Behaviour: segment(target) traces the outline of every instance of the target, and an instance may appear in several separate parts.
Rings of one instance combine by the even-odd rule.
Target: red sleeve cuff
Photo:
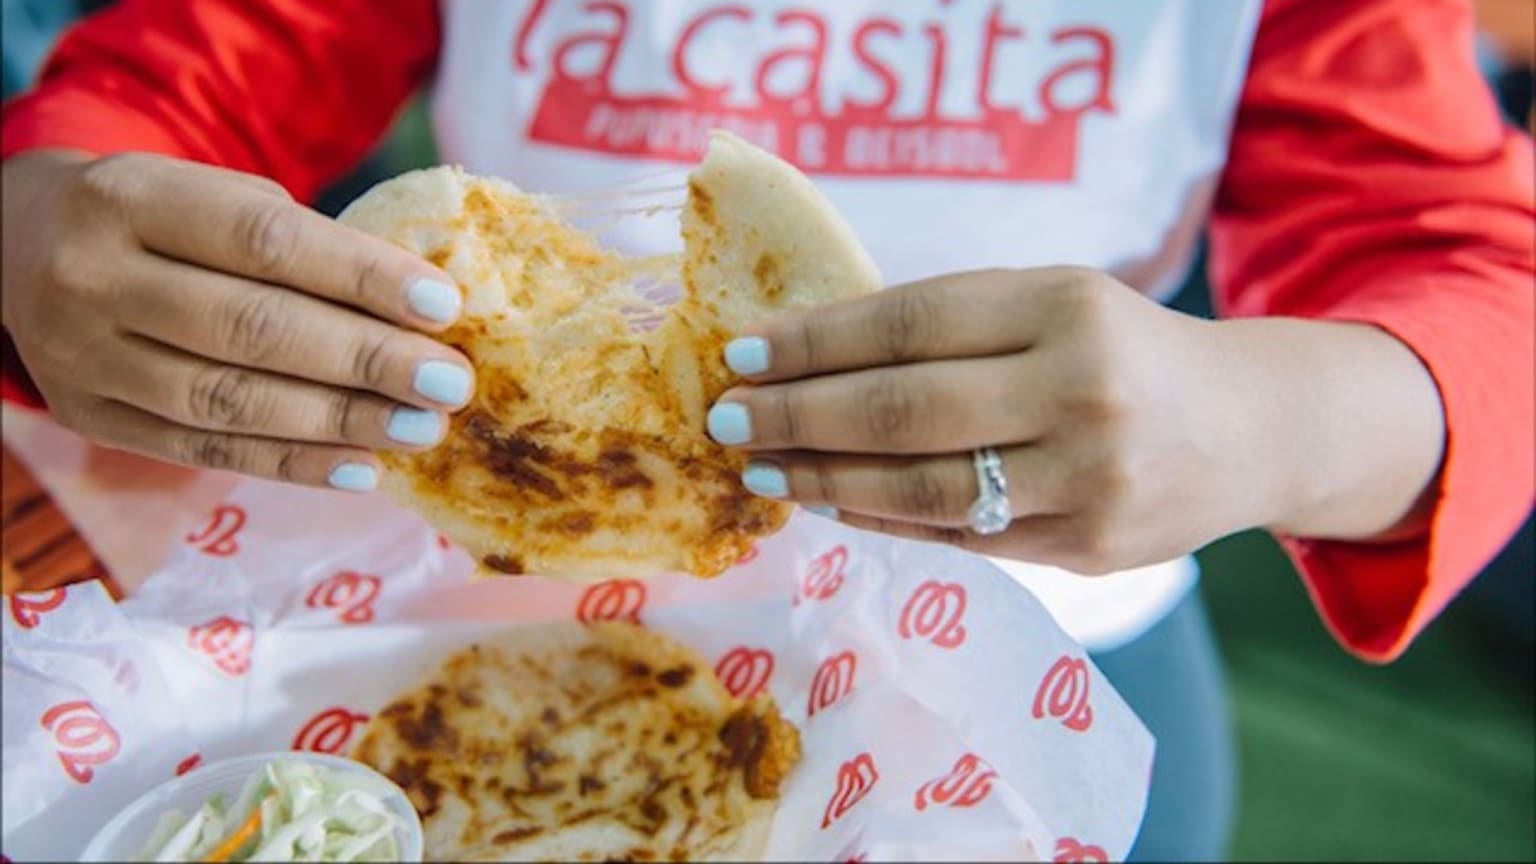
[[[1328,628],[1345,647],[1365,661],[1388,662],[1399,657],[1419,632],[1495,557],[1526,516],[1536,493],[1536,457],[1530,438],[1536,422],[1536,339],[1531,324],[1536,312],[1528,272],[1515,278],[1491,279],[1464,274],[1419,276],[1399,283],[1391,291],[1320,316],[1374,324],[1390,332],[1416,352],[1437,383],[1444,408],[1447,436],[1436,499],[1427,529],[1420,539],[1387,545],[1282,538]]]
[[[0,130],[0,159],[7,159],[21,152],[50,147],[76,149],[100,155],[121,152],[146,152],[187,158],[187,149],[160,125],[121,107],[103,96],[80,88],[42,95],[36,93],[24,95],[6,105]]]

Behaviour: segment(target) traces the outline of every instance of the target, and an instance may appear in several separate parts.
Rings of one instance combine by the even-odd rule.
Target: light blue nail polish
[[[467,402],[470,396],[472,383],[471,374],[462,367],[455,364],[442,361],[428,361],[421,364],[416,371],[413,385],[416,392],[427,398],[446,405],[456,406]]]
[[[363,463],[342,463],[334,468],[328,477],[328,484],[335,489],[352,492],[368,492],[374,490],[378,483],[378,472],[373,466]]]
[[[814,506],[805,508],[808,512],[824,518],[835,520],[839,518],[840,514],[837,508],[828,506]]]
[[[386,431],[389,438],[403,444],[418,446],[427,446],[437,443],[443,433],[443,416],[436,412],[402,407],[394,410],[388,423]]]
[[[733,371],[742,375],[756,375],[768,371],[770,364],[769,343],[765,339],[758,337],[746,337],[733,340],[727,344],[724,350],[725,363]]]
[[[768,498],[784,498],[788,496],[787,478],[783,470],[771,463],[754,461],[748,463],[742,475],[742,482],[746,489],[756,495]]]
[[[745,406],[734,403],[719,403],[711,408],[707,416],[707,429],[710,436],[718,443],[729,446],[744,444],[751,440],[751,426],[749,412]]]
[[[462,298],[458,289],[451,285],[440,281],[429,279],[414,279],[407,288],[407,299],[411,308],[417,315],[432,321],[442,323],[450,323],[458,318],[462,307]]]

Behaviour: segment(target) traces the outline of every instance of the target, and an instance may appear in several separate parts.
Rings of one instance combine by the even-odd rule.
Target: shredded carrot
[[[203,862],[226,862],[255,834],[260,827],[262,819],[262,805],[265,799],[254,808],[252,813],[238,829],[205,857]]]

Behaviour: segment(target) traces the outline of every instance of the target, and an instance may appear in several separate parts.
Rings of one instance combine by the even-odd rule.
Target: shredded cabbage
[[[178,862],[204,861],[216,856],[223,861],[388,862],[400,860],[395,838],[399,820],[382,801],[391,789],[373,776],[334,771],[299,760],[271,762],[247,781],[233,805],[227,807],[222,796],[216,796],[189,817],[176,809],[163,815],[135,861]],[[243,830],[249,835],[233,849],[227,848]],[[247,825],[260,814],[254,830]]]

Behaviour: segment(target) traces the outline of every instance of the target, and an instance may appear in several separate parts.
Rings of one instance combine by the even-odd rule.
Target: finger
[[[124,279],[139,286],[135,303],[127,305],[123,327],[133,332],[211,360],[378,394],[398,402],[425,408],[457,408],[467,402],[473,390],[473,370],[458,352],[434,340],[304,294],[158,257],[138,272],[125,274]]]
[[[894,520],[938,526],[966,526],[970,509],[981,492],[970,454],[911,459],[870,456],[828,455],[799,452],[771,455],[753,459],[743,472],[743,483],[753,494]],[[1036,445],[1000,450],[1010,503],[1017,517],[1064,511],[1070,504],[1070,495],[1064,492],[1055,461]]]
[[[246,186],[263,195],[289,201],[295,200],[286,188],[276,181],[262,176],[200,163],[187,163],[198,170],[207,169],[217,172],[229,180]]]
[[[1029,383],[1034,373],[1021,355],[939,362],[851,372],[788,383],[740,388],[725,393],[707,416],[709,434],[720,444],[756,450],[813,450],[827,452],[894,454],[952,453],[990,445],[1028,442],[1045,431],[1046,416],[1034,397],[1042,389]]]
[[[439,331],[460,317],[463,295],[447,274],[419,257],[384,240],[339,223],[292,201],[279,189],[263,188],[260,178],[232,180],[229,172],[208,167],[155,161],[145,163],[145,172],[161,175],[153,205],[130,209],[133,231],[147,249],[186,262],[289,287],[362,310],[390,321],[428,331]]]
[[[373,449],[418,450],[438,444],[447,425],[446,414],[393,404],[375,395],[311,383],[207,360],[143,339],[127,336],[122,351],[96,379],[103,382],[102,396],[138,407],[183,426],[214,431],[235,432],[267,438],[346,444]]]
[[[779,381],[837,372],[925,360],[987,356],[1028,349],[1040,330],[1042,288],[1067,280],[1079,271],[1068,268],[1052,268],[1030,271],[987,271],[943,276],[812,309],[789,313],[751,327],[725,347],[725,361],[733,370],[755,381]]]
[[[1053,565],[1061,561],[1071,547],[1072,523],[1070,516],[1058,514],[1033,515],[1016,520],[1007,531],[993,535],[980,535],[965,528],[919,524],[850,512],[841,512],[837,520],[849,526],[905,539],[946,544],[980,554]]]
[[[332,445],[295,442],[192,429],[120,402],[102,400],[83,410],[87,415],[83,422],[90,428],[105,430],[101,437],[110,445],[142,455],[191,466],[227,471],[285,482],[357,492],[372,491],[377,485],[381,470],[377,457],[365,450]]]

